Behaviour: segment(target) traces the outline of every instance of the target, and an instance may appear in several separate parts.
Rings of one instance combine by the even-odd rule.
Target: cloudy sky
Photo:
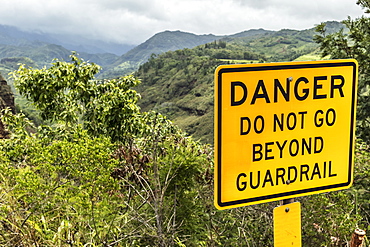
[[[356,0],[10,0],[0,0],[0,24],[16,26],[25,30],[69,34],[80,34],[90,38],[122,43],[137,44],[142,43],[156,33],[167,30],[178,30],[200,34],[211,34],[222,35],[231,34],[255,28],[262,28],[272,30],[279,30],[284,28],[297,29],[304,29],[311,28],[323,21],[335,20],[340,21],[350,16],[354,18],[361,16],[363,12],[361,8],[356,5]]]

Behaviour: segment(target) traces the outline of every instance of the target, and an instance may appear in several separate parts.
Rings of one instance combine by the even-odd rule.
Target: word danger
[[[268,89],[262,79],[258,80],[256,87],[252,91],[250,96],[249,89],[247,84],[241,81],[231,81],[231,106],[238,106],[248,102],[251,105],[255,104],[257,100],[264,100],[265,103],[272,103],[270,102],[278,103],[281,98],[279,95],[287,102],[289,102],[293,96],[296,100],[301,101],[311,98],[315,100],[320,99],[333,98],[337,95],[344,97],[343,87],[345,83],[345,78],[341,75],[333,75],[328,78],[328,76],[317,76],[313,77],[313,81],[311,81],[305,77],[299,77],[296,81],[291,77],[287,78],[284,86],[278,79],[274,79],[273,83],[273,87]],[[236,91],[237,89],[243,93],[236,98]],[[323,93],[324,87],[328,87],[328,94]],[[331,83],[327,83],[328,79]]]
[[[277,168],[273,170],[269,169],[265,171],[260,171],[244,173],[240,173],[236,178],[236,187],[239,191],[243,191],[249,188],[252,189],[264,188],[268,186],[277,186],[285,184],[291,184],[295,182],[302,182],[319,179],[324,179],[337,176],[332,169],[332,161],[326,161],[321,163],[317,162],[313,165],[303,164],[299,166],[290,166],[286,168]]]

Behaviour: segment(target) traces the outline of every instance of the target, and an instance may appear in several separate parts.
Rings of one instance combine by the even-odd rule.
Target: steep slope
[[[168,51],[172,51],[187,48],[191,48],[203,44],[211,42],[220,38],[216,36],[212,35],[195,35],[195,34],[178,31],[167,31],[156,34],[145,42],[136,47],[125,54],[120,58],[124,61],[128,60],[137,62],[141,62],[145,61],[149,58],[151,54],[159,54]]]
[[[0,110],[2,110],[6,108],[8,108],[14,113],[16,112],[15,108],[14,97],[11,88],[7,83],[7,82],[4,77],[0,74]],[[0,121],[0,139],[9,138],[9,133],[7,129],[5,127],[1,119]]]
[[[261,32],[248,36],[242,36],[228,37],[189,49],[170,51],[157,56],[153,56],[139,68],[135,75],[142,80],[142,84],[136,89],[142,94],[142,99],[139,103],[143,111],[156,110],[167,116],[187,132],[203,142],[213,144],[213,75],[216,68],[219,64],[236,63],[269,62],[301,60],[309,54],[311,59],[320,59],[318,52],[318,45],[312,40],[315,33],[314,28],[306,30],[283,30],[276,32]]]
[[[194,50],[184,49],[185,50],[170,51],[160,55],[156,58],[152,58],[146,63],[142,65],[135,75],[142,80],[142,84],[136,89],[141,93],[142,97],[139,103],[143,111],[154,110],[163,114],[173,121],[188,133],[197,137],[206,143],[212,143],[213,135],[213,72],[216,67],[223,62],[217,59],[204,56],[197,56]]]
[[[135,76],[142,80],[142,84],[137,88],[138,92],[142,95],[142,99],[139,103],[143,111],[155,110],[167,116],[188,133],[199,139],[205,143],[213,143],[213,73],[217,66],[221,64],[229,63],[233,60],[247,62],[258,61],[266,59],[261,55],[253,52],[249,49],[241,45],[231,44],[218,40],[190,49],[171,51],[150,58],[148,62],[141,65]]]
[[[156,34],[143,43],[139,45],[123,55],[112,65],[106,68],[105,72],[100,77],[116,77],[136,71],[140,65],[147,61],[152,55],[157,55],[168,51],[172,51],[187,48],[192,48],[204,44],[216,41],[221,39],[230,40],[241,37],[255,37],[274,32],[261,29],[253,29],[251,30],[245,31],[229,36],[216,36],[211,34],[205,35],[198,35],[190,33],[178,31],[166,31]]]
[[[149,59],[152,54],[160,54],[168,51],[172,51],[187,48],[192,48],[199,45],[214,41],[221,38],[221,37],[213,35],[198,35],[190,33],[178,31],[165,31],[156,34],[143,43],[137,46],[120,57],[115,63],[108,67],[106,72],[101,77],[116,77],[121,75],[130,73],[138,69],[139,65],[145,62]]]

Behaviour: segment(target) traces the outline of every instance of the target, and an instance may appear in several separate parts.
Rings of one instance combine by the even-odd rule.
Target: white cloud
[[[29,30],[38,30],[46,32],[81,34],[87,37],[103,39],[109,41],[138,44],[144,41],[156,33],[165,30],[179,30],[202,34],[230,34],[254,28],[262,28],[276,30],[287,28],[299,29],[310,28],[323,21],[334,20],[342,20],[350,16],[356,17],[362,14],[361,8],[355,4],[355,1],[341,0],[312,0],[308,1],[286,0],[158,0],[49,0],[14,0],[1,3],[0,14],[0,24],[12,25]]]

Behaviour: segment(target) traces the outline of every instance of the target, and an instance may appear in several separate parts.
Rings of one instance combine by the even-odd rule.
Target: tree
[[[369,224],[370,218],[368,213],[369,209],[369,195],[368,190],[369,172],[369,149],[368,145],[370,142],[370,28],[370,18],[366,15],[355,19],[349,18],[342,22],[345,27],[338,32],[331,34],[327,34],[325,22],[319,25],[315,28],[319,34],[315,36],[315,41],[320,44],[320,48],[322,52],[322,57],[329,56],[332,58],[353,58],[357,60],[359,64],[358,104],[357,109],[357,127],[356,134],[359,138],[356,145],[355,169],[354,184],[352,188],[348,190],[347,194],[354,198],[354,214],[360,214],[358,225],[361,229],[366,229]],[[366,14],[370,13],[370,0],[358,0],[357,4],[361,6]]]
[[[78,58],[76,54],[71,54],[71,63],[55,59],[50,68],[34,69],[21,65],[18,70],[12,73],[16,87],[20,93],[33,103],[38,110],[40,110],[42,118],[53,123],[62,123],[69,127],[71,127],[81,122],[88,131],[95,136],[102,135],[108,135],[115,141],[126,141],[144,130],[144,125],[141,121],[139,108],[136,103],[140,96],[137,92],[131,89],[133,86],[137,85],[141,82],[132,76],[128,76],[110,80],[95,80],[95,74],[99,72],[100,66],[90,63]]]
[[[199,202],[203,174],[211,165],[211,150],[188,137],[162,115],[151,111],[142,113],[136,103],[140,96],[131,88],[140,82],[131,75],[111,80],[95,80],[94,75],[100,67],[86,62],[72,54],[72,63],[56,60],[50,68],[34,69],[23,66],[13,73],[16,86],[41,112],[44,119],[52,122],[51,126],[44,125],[34,129],[34,134],[27,133],[25,126],[31,123],[21,115],[15,116],[4,110],[3,118],[12,133],[12,137],[8,143],[0,143],[0,151],[5,149],[8,155],[2,164],[6,167],[15,167],[10,175],[4,179],[11,181],[27,180],[26,175],[18,177],[17,172],[23,173],[23,166],[32,180],[30,186],[24,186],[19,191],[11,186],[3,189],[15,192],[9,195],[9,200],[14,202],[11,208],[21,208],[17,219],[13,219],[6,227],[15,226],[18,238],[12,243],[11,234],[6,236],[4,241],[15,245],[34,241],[51,246],[64,243],[91,244],[110,246],[120,242],[129,246],[138,245],[173,246],[176,242],[194,244],[204,239],[204,222],[203,206]],[[43,192],[48,195],[39,202],[48,206],[48,210],[39,207],[36,195]],[[22,192],[27,200],[22,207],[17,204],[15,199]],[[38,222],[43,220],[47,223],[42,230],[38,224],[26,224],[21,222]],[[55,215],[51,208],[58,208],[59,215]],[[23,239],[21,232],[30,232]],[[10,158],[13,153],[17,153],[16,157]],[[77,218],[83,223],[77,225]],[[33,212],[28,212],[27,208],[32,208]],[[112,196],[112,204],[108,203]]]
[[[370,141],[370,61],[370,17],[363,16],[352,20],[349,16],[347,20],[342,22],[346,27],[335,33],[327,34],[326,29],[326,24],[322,23],[316,27],[316,30],[319,34],[315,36],[315,41],[320,44],[320,48],[322,52],[322,57],[329,56],[334,59],[347,58],[353,58],[357,60],[359,64],[359,77],[358,94],[357,123],[357,135],[363,140],[369,143]],[[370,0],[360,0],[356,3],[363,7],[366,13],[370,12]]]

